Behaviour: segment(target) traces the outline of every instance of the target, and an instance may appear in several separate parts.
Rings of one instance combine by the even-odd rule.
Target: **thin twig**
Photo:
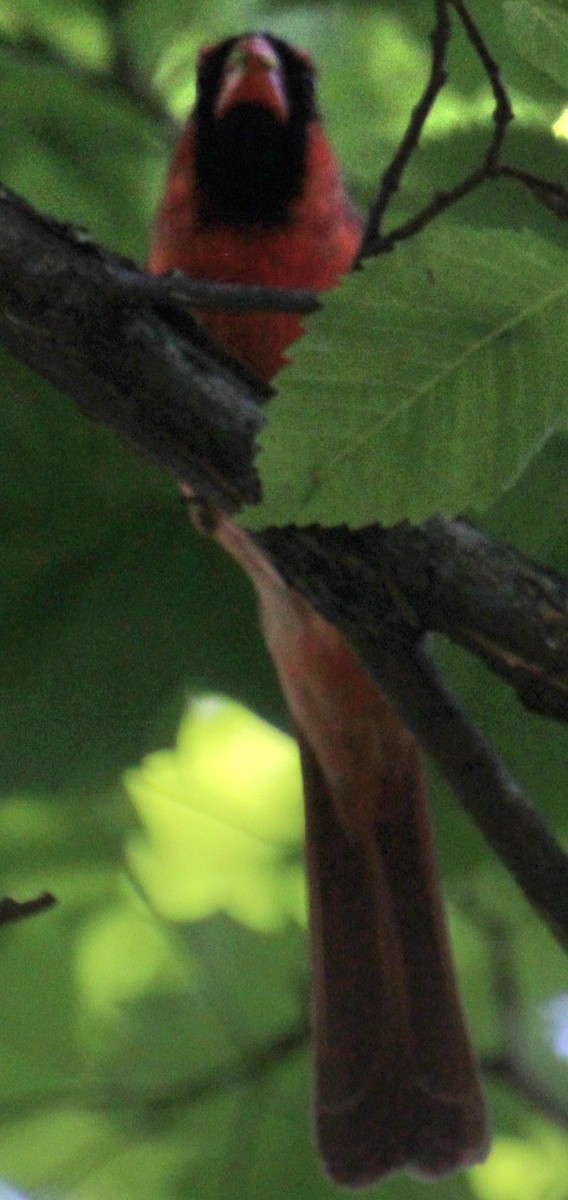
[[[17,901],[8,897],[0,898],[0,926],[22,920],[53,907],[56,903],[56,897],[47,891],[27,901]]]
[[[492,173],[497,164],[509,124],[515,118],[510,100],[501,78],[500,68],[493,57],[481,33],[462,0],[448,0],[459,16],[471,44],[479,58],[492,89],[495,102],[493,117],[495,128],[494,134],[484,159],[484,167],[488,175]]]
[[[557,217],[565,219],[568,215],[568,191],[566,187],[557,181],[550,180],[510,164],[501,164],[494,170],[494,175],[511,179],[522,184],[527,187],[535,199],[553,212]]]
[[[370,207],[363,239],[358,258],[358,263],[370,255],[378,253],[378,247],[385,247],[382,232],[382,222],[395,194],[399,189],[404,171],[417,148],[424,126],[435,102],[447,79],[445,60],[451,30],[446,0],[435,0],[436,22],[430,37],[432,45],[432,54],[430,74],[422,95],[412,112],[408,125],[394,156],[382,177],[377,198]]]
[[[308,314],[322,307],[317,293],[311,290],[225,283],[190,278],[181,270],[173,270],[164,275],[152,275],[142,272],[133,265],[131,269],[126,266],[119,272],[114,269],[109,277],[115,292],[130,301],[134,298],[153,306],[193,311],[197,308],[235,312],[263,311]]]
[[[514,116],[510,100],[501,78],[500,70],[475,23],[462,0],[436,0],[436,24],[431,37],[433,49],[430,76],[422,97],[413,111],[405,134],[392,160],[383,175],[378,200],[371,207],[359,259],[391,251],[396,244],[420,232],[434,220],[489,179],[501,173],[499,158],[508,127]],[[482,65],[491,87],[495,102],[493,115],[494,131],[482,162],[452,188],[438,191],[414,216],[384,235],[381,231],[381,222],[399,185],[403,173],[417,147],[422,132],[439,94],[447,80],[445,65],[450,32],[448,5],[454,8]]]
[[[412,217],[369,245],[366,256],[374,256],[390,251],[399,243],[421,232],[438,217],[451,208],[460,200],[475,190],[488,179],[487,173],[483,167],[479,167],[453,188],[436,192],[431,201]]]

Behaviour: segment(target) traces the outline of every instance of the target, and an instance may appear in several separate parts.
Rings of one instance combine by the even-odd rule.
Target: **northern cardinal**
[[[247,533],[218,511],[213,535],[245,569],[256,589],[265,639],[280,679],[300,748],[305,796],[310,915],[316,1136],[325,1166],[335,1180],[353,1187],[369,1185],[397,1168],[433,1178],[484,1158],[488,1141],[485,1108],[454,977],[417,744],[337,631],[285,582]],[[157,274],[179,267],[195,278],[318,289],[332,288],[350,268],[360,243],[363,221],[348,198],[316,107],[313,65],[307,55],[274,36],[256,33],[231,38],[203,50],[199,56],[196,104],[175,151],[157,221],[148,267]],[[202,311],[199,318],[231,354],[267,381],[285,364],[285,348],[302,333],[298,316],[266,313],[237,314]]]

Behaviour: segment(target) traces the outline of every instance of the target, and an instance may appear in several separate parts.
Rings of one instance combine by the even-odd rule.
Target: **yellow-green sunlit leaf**
[[[521,1196],[526,1200],[565,1200],[568,1175],[568,1148],[565,1137],[554,1129],[542,1127],[535,1123],[533,1130],[526,1138],[500,1137],[496,1139],[492,1152],[486,1163],[473,1169],[471,1176],[472,1187],[479,1200],[517,1200]]]
[[[103,1015],[115,1015],[116,1007],[135,999],[146,991],[187,989],[192,981],[189,959],[178,954],[168,940],[167,935],[146,911],[138,911],[132,906],[117,907],[93,916],[83,931],[78,945],[77,964],[77,981],[88,1007]]]
[[[171,919],[198,919],[222,910],[255,929],[273,930],[288,918],[303,919],[303,877],[299,849],[302,828],[300,775],[296,749],[292,740],[236,704],[212,698],[194,703],[183,722],[175,750],[158,752],[148,757],[139,769],[127,772],[126,785],[146,834],[131,839],[130,858],[133,868],[156,909]]]

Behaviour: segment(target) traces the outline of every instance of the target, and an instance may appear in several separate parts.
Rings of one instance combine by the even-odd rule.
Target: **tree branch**
[[[133,264],[107,252],[80,233],[34,212],[26,203],[5,190],[0,193],[0,334],[6,347],[74,398],[84,412],[128,438],[173,478],[230,511],[259,497],[259,484],[253,464],[256,435],[264,420],[260,405],[271,393],[232,361],[186,312],[194,284],[175,275],[158,279],[138,271]],[[503,546],[462,520],[434,518],[417,528],[405,523],[387,531],[378,524],[356,532],[345,528],[267,530],[261,540],[288,578],[337,624],[361,625],[371,634],[399,606],[419,631],[437,630],[477,655],[513,686],[523,703],[543,715],[568,720],[568,583],[511,548]],[[239,288],[239,304],[247,290]]]
[[[384,218],[401,183],[403,174],[419,143],[425,124],[439,94],[448,80],[445,66],[448,44],[451,30],[446,0],[435,0],[435,25],[430,37],[432,52],[430,74],[422,95],[413,109],[405,132],[390,163],[382,175],[377,198],[370,206],[363,238],[358,257],[358,263],[370,255],[380,252],[385,244],[382,228]]]
[[[450,784],[461,803],[559,942],[568,950],[568,857],[476,726],[467,718],[425,649],[425,629],[445,626],[444,610],[450,627],[466,633],[457,640],[475,645],[469,622],[479,619],[482,628],[493,629],[496,666],[513,659],[507,646],[498,648],[497,629],[506,642],[511,629],[529,661],[538,631],[543,637],[542,649],[547,655],[545,626],[539,630],[537,611],[554,582],[564,599],[563,687],[558,694],[553,683],[550,691],[559,713],[568,718],[567,674],[568,584],[535,567],[509,548],[500,546],[462,521],[444,522],[438,517],[417,530],[405,525],[391,530],[333,530],[269,529],[257,539],[272,556],[280,572],[331,622],[340,628],[372,676]],[[539,589],[531,604],[530,591],[533,583]],[[489,637],[479,632],[479,640],[485,648]],[[429,546],[438,547],[430,560]],[[437,597],[443,597],[439,614]]]
[[[391,251],[400,242],[414,236],[484,183],[498,177],[511,179],[530,191],[535,200],[564,219],[568,213],[568,191],[564,185],[502,161],[501,156],[508,128],[514,117],[511,101],[501,77],[500,69],[463,0],[434,0],[435,24],[431,37],[432,51],[430,73],[422,94],[411,114],[405,133],[381,179],[376,200],[371,204],[357,265],[365,258]],[[427,203],[409,219],[387,232],[383,232],[382,226],[395,194],[399,190],[404,173],[418,147],[422,134],[439,95],[448,81],[446,61],[450,37],[450,8],[456,12],[490,85],[494,101],[493,123],[494,127],[487,149],[480,162],[451,188],[437,191]]]
[[[8,897],[0,898],[0,927],[7,924],[11,924],[42,912],[56,904],[56,898],[49,892],[44,892],[28,901],[17,901]]]
[[[292,289],[259,285],[245,285],[192,279],[181,270],[174,270],[162,275],[152,275],[142,272],[132,264],[125,264],[121,269],[118,265],[112,275],[112,285],[117,295],[128,301],[134,298],[151,307],[162,308],[190,314],[196,308],[237,312],[267,311],[272,312],[309,314],[322,306],[316,292],[306,289]]]
[[[314,527],[264,530],[261,543],[277,559],[286,578],[299,590],[306,590],[306,580],[313,581],[309,598],[330,620],[364,630],[367,638],[379,637],[382,626],[397,614],[419,633],[437,631],[477,656],[511,686],[524,706],[547,717],[568,721],[568,581],[509,546],[499,543],[461,517],[449,521],[436,515],[417,527],[404,522],[388,530],[378,524],[359,530]]]
[[[467,721],[436,674],[423,649],[423,633],[433,627],[466,646],[512,683],[525,703],[538,710],[568,720],[568,583],[460,521],[433,520],[416,529],[405,524],[388,531],[377,525],[361,531],[310,529],[267,530],[259,539],[283,575],[350,639],[364,664],[438,763],[462,802],[560,940],[568,942],[568,861],[479,733]],[[0,335],[10,350],[72,396],[84,411],[124,435],[174,478],[230,512],[260,495],[253,463],[254,439],[263,419],[260,405],[269,392],[220,350],[179,303],[179,280],[165,281],[156,303],[126,284],[133,265],[104,251],[79,233],[40,216],[8,192],[0,193]]]
[[[380,641],[367,648],[364,639],[353,641],[355,648],[363,650],[365,662],[381,688],[404,716],[404,720],[441,771],[488,843],[514,877],[524,894],[562,946],[568,951],[568,857],[481,733],[463,712],[421,644],[411,649],[405,640],[397,641],[385,630]]]
[[[13,354],[70,395],[87,415],[101,421],[131,441],[178,481],[189,483],[229,511],[235,511],[247,497],[253,503],[261,493],[253,461],[255,438],[264,421],[258,404],[271,393],[220,349],[197,322],[173,305],[169,316],[125,298],[123,276],[130,263],[97,247],[90,238],[56,221],[43,218],[6,189],[0,190],[0,338]]]

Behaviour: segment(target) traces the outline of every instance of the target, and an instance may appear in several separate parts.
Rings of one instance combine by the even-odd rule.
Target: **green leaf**
[[[3,181],[45,212],[81,226],[106,245],[142,260],[152,213],[151,194],[156,182],[159,166],[149,151],[149,123],[126,99],[103,87],[95,88],[86,77],[67,75],[62,66],[38,59],[30,64],[9,53],[0,43],[0,101],[11,119],[0,124],[0,168]]]
[[[439,191],[450,190],[482,162],[488,146],[489,132],[486,121],[450,130],[434,138],[426,139],[405,173],[403,186],[389,211],[389,228],[415,215]],[[462,199],[447,216],[457,225],[472,225],[477,228],[499,228],[520,231],[529,229],[546,240],[568,248],[568,230],[566,221],[562,221],[534,196],[528,188],[514,179],[504,178],[491,180]],[[520,166],[530,164],[530,171],[542,178],[560,181],[568,177],[568,141],[563,137],[554,137],[547,124],[533,119],[530,125],[515,121],[507,135],[506,152],[507,160]]]
[[[293,917],[302,921],[304,910],[303,866],[297,851],[302,834],[301,785],[297,752],[294,741],[237,705],[211,698],[194,703],[182,724],[175,749],[149,755],[142,767],[127,773],[126,784],[145,829],[145,836],[134,839],[130,852],[131,861],[155,910],[171,920],[203,918],[223,911],[252,928],[271,932]]]
[[[185,690],[228,692],[258,706],[269,717],[282,719],[283,709],[260,637],[253,596],[243,576],[210,540],[195,535],[173,485],[106,431],[87,422],[65,398],[5,354],[1,354],[2,394],[0,405],[0,510],[2,525],[0,544],[0,750],[3,789],[78,787],[82,793],[102,778],[107,780],[175,730]],[[224,599],[217,608],[210,602],[213,591]]]
[[[562,87],[568,86],[568,14],[555,5],[544,0],[506,0],[503,6],[506,26],[515,49],[522,57],[547,75]]]
[[[552,432],[565,426],[568,411],[566,381],[568,370],[568,259],[566,253],[528,232],[481,231],[449,225],[436,227],[347,279],[310,323],[310,335],[292,350],[293,363],[283,374],[258,462],[266,498],[258,510],[244,512],[244,521],[258,527],[271,523],[346,523],[357,526],[375,521],[420,520],[436,510],[449,514],[468,508],[484,509],[515,481]]]

